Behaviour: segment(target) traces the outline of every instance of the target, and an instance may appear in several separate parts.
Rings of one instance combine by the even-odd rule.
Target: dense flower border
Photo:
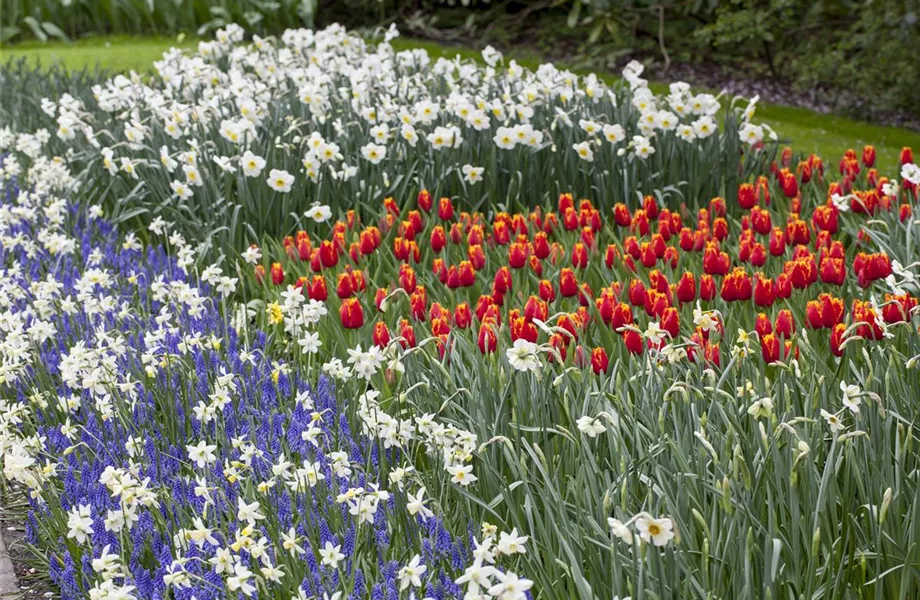
[[[118,77],[79,97],[64,93],[40,106],[58,130],[1,131],[3,200],[0,204],[0,376],[4,476],[30,496],[29,538],[65,597],[118,598],[524,598],[779,595],[784,588],[809,596],[859,587],[886,597],[913,583],[895,580],[910,557],[919,497],[913,390],[919,385],[917,166],[905,148],[897,178],[878,172],[872,147],[846,153],[833,174],[819,157],[779,150],[753,118],[756,102],[730,106],[714,128],[722,101],[677,82],[664,96],[652,93],[634,64],[610,87],[545,65],[532,74],[486,48],[486,67],[371,46],[338,27],[244,44],[233,26],[190,56],[168,53],[154,79]]]

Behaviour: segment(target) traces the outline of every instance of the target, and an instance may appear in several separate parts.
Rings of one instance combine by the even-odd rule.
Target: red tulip
[[[596,247],[596,238],[594,230],[589,226],[583,226],[581,233],[581,241],[587,248],[592,249]]]
[[[321,242],[319,249],[319,259],[323,268],[330,268],[336,266],[338,263],[338,253],[333,243],[327,239]]]
[[[497,221],[493,225],[492,238],[496,245],[506,245],[510,243],[511,239],[511,231],[506,221]]]
[[[751,279],[742,267],[736,267],[732,272],[723,279],[721,293],[723,300],[730,301],[740,301],[749,300],[753,294],[753,285]]]
[[[617,203],[614,207],[614,220],[617,225],[621,227],[627,227],[631,224],[632,220],[629,210],[625,204],[621,203]]]
[[[538,294],[541,299],[546,302],[551,302],[555,300],[556,293],[551,282],[544,279],[539,281],[538,288]],[[577,282],[576,285],[577,288]]]
[[[843,321],[844,317],[845,308],[843,300],[826,293],[819,294],[818,300],[821,304],[822,321],[825,328],[832,328]]]
[[[765,277],[763,273],[759,272],[755,274],[755,279],[753,294],[754,302],[756,306],[766,307],[770,306],[774,303],[776,296],[774,282],[771,278]]]
[[[811,235],[806,222],[797,218],[793,218],[787,223],[786,232],[786,242],[791,245],[806,245],[809,243]]]
[[[769,249],[772,256],[780,256],[784,254],[786,249],[785,233],[780,227],[774,227],[771,233],[769,243]]]
[[[285,276],[283,268],[281,264],[277,262],[273,262],[271,266],[271,280],[274,285],[279,285],[283,283]]]
[[[453,218],[454,214],[454,209],[450,199],[446,197],[442,197],[439,201],[438,208],[438,215],[441,220],[447,221]]]
[[[756,267],[762,267],[766,263],[767,255],[766,250],[762,244],[758,242],[753,245],[750,258],[751,264]]]
[[[677,287],[677,297],[680,303],[690,303],[694,301],[696,297],[696,283],[693,273],[689,272],[685,272],[679,281]]]
[[[634,330],[631,329],[623,331],[622,335],[624,342],[629,353],[636,355],[641,355],[644,350],[642,339],[640,334]]]
[[[839,211],[834,205],[821,205],[816,208],[812,217],[812,221],[816,229],[823,231],[827,231],[834,235],[838,230],[838,215]]]
[[[716,295],[716,289],[713,277],[709,274],[702,274],[700,281],[700,299],[706,301],[710,301],[714,299]]]
[[[477,302],[476,311],[476,316],[479,321],[483,321],[491,307],[493,306],[494,302],[491,295],[481,295]]]
[[[525,339],[532,343],[536,343],[539,332],[537,326],[523,317],[518,317],[511,320],[510,321],[511,338],[512,342],[518,339]]]
[[[647,213],[643,209],[638,209],[633,214],[630,226],[631,232],[636,233],[640,236],[648,235],[650,227]]]
[[[424,189],[418,194],[417,201],[419,207],[426,212],[430,212],[432,205],[432,198],[429,192]]]
[[[671,339],[674,340],[678,339],[680,322],[679,314],[676,308],[670,307],[664,310],[660,320],[660,326],[669,333]]]
[[[853,323],[861,323],[856,330],[856,334],[866,339],[879,340],[883,338],[883,332],[880,326],[877,322],[878,315],[869,301],[854,300],[852,310]]]
[[[467,329],[471,324],[472,320],[472,316],[470,308],[466,302],[457,305],[454,311],[454,323],[457,328],[462,329]]]
[[[593,349],[591,356],[591,362],[592,368],[595,374],[606,373],[609,367],[609,359],[606,350],[600,346]]]
[[[354,292],[352,277],[347,273],[341,273],[338,275],[336,291],[338,297],[342,299],[348,298],[352,296]]]
[[[549,315],[548,306],[546,302],[535,296],[531,295],[525,304],[524,311],[524,316],[528,322],[532,322],[535,318],[541,321],[546,321]]]
[[[704,252],[703,263],[704,273],[712,275],[723,275],[727,274],[730,268],[731,261],[727,253],[720,251],[719,246],[715,243],[708,243]]]
[[[819,300],[809,300],[806,306],[806,326],[812,329],[819,329],[824,327],[821,303]]]
[[[567,268],[563,268],[560,273],[560,294],[564,297],[571,297],[578,294],[578,281],[573,271]]]
[[[312,256],[312,246],[308,238],[299,236],[296,241],[297,257],[302,261],[309,261]],[[370,254],[368,252],[364,254]]]
[[[885,303],[882,310],[884,320],[888,323],[895,323],[908,321],[911,317],[911,312],[917,305],[917,299],[907,295],[895,295],[886,293],[885,298]]]
[[[503,295],[512,288],[512,281],[510,269],[506,266],[502,266],[496,271],[493,282],[493,293]]]
[[[395,216],[398,217],[400,213],[400,211],[395,201],[392,197],[386,197],[383,202],[386,212]]]
[[[821,261],[820,270],[820,278],[823,283],[838,285],[843,285],[846,275],[844,259],[826,257]]]
[[[557,327],[558,327],[568,332],[570,339],[577,339],[579,335],[579,329],[584,323],[577,313],[570,313],[568,314],[564,314],[559,317],[557,321]]]
[[[647,268],[651,268],[656,264],[657,258],[653,247],[648,243],[642,243],[640,247],[640,259],[643,265]]]
[[[378,288],[375,294],[375,306],[379,312],[384,312],[382,309],[383,302],[388,294],[386,289],[382,288]]]
[[[493,328],[493,321],[484,321],[480,327],[478,337],[478,345],[481,353],[485,354],[495,352],[497,345],[497,337]]]
[[[550,344],[556,351],[563,362],[565,361],[567,354],[567,348],[568,338],[560,333],[554,333],[550,338]],[[554,362],[555,357],[550,353],[550,360]]]
[[[643,306],[645,305],[647,293],[644,285],[639,279],[634,279],[629,283],[628,294],[630,303],[636,306]]]
[[[432,249],[435,253],[438,253],[446,246],[447,240],[446,234],[442,226],[438,225],[432,229],[429,242]]]
[[[768,363],[778,362],[780,359],[780,341],[774,334],[770,333],[761,337],[761,347],[763,360]]]
[[[869,254],[859,252],[855,258],[853,264],[854,273],[856,273],[858,282],[861,286],[866,287],[873,281],[885,278],[892,273],[890,259],[885,252]]]
[[[373,341],[375,345],[381,348],[385,348],[390,342],[390,333],[385,323],[381,321],[375,323],[373,331]]]
[[[614,307],[610,321],[611,328],[617,331],[626,325],[633,324],[634,320],[632,310],[628,304],[621,302]]]
[[[694,251],[695,245],[695,240],[693,232],[688,227],[684,227],[679,230],[679,242],[680,248],[686,252]]]
[[[571,207],[563,211],[561,211],[563,228],[568,231],[573,231],[579,227],[579,222],[578,213]]]
[[[660,318],[666,308],[668,308],[670,304],[667,295],[651,288],[646,294],[646,298],[644,306],[646,313],[650,316],[655,316]]]
[[[408,294],[412,294],[417,288],[417,278],[414,269],[407,264],[403,263],[400,267],[398,278],[399,279],[400,287],[405,290]]]
[[[643,209],[646,213],[650,219],[654,219],[658,218],[659,214],[659,207],[654,197],[650,195],[646,195],[643,199]]]
[[[755,232],[761,235],[765,235],[769,234],[772,228],[771,216],[768,210],[755,207],[750,214],[752,227]]]
[[[714,222],[713,225],[713,235],[717,240],[722,241],[727,237],[729,233],[727,220],[719,216]]]
[[[413,326],[411,324],[407,319],[403,319],[400,321],[399,330],[400,344],[404,349],[411,348],[416,346],[416,337]]]
[[[755,320],[755,330],[758,335],[758,338],[762,338],[767,335],[773,333],[773,325],[768,316],[764,313],[759,313]]]
[[[779,182],[784,194],[788,198],[792,198],[798,195],[798,183],[795,175],[787,169],[782,169],[779,174]]]
[[[776,290],[776,298],[783,299],[789,298],[791,296],[792,288],[792,283],[791,279],[787,273],[783,272],[778,275],[776,279],[775,292]]]
[[[570,193],[561,193],[558,198],[557,203],[557,209],[560,213],[564,214],[567,210],[574,209],[574,196]]]
[[[588,263],[588,253],[585,244],[578,242],[573,247],[571,257],[573,268],[585,268]]]
[[[550,247],[547,234],[541,231],[535,234],[533,242],[533,247],[534,255],[541,260],[550,255]]]
[[[419,286],[414,293],[411,294],[409,299],[410,305],[410,315],[417,321],[425,321],[427,310],[427,296],[425,288],[421,286]]]
[[[747,183],[742,183],[738,189],[738,202],[741,208],[747,210],[751,209],[756,206],[758,199],[757,192],[753,184]]]
[[[787,338],[791,338],[795,331],[795,324],[793,316],[790,310],[784,309],[778,312],[775,324],[774,331],[777,336],[781,335]]]
[[[364,325],[364,316],[363,309],[359,301],[354,298],[348,298],[343,301],[340,308],[340,316],[342,325],[347,329],[357,329]]]
[[[836,324],[831,332],[829,343],[831,351],[835,356],[840,357],[843,355],[844,350],[841,346],[845,340],[844,333],[846,330],[846,326],[842,323]]]

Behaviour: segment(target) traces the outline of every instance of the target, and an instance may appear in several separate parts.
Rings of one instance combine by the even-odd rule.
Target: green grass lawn
[[[142,72],[151,70],[153,62],[161,58],[163,52],[171,47],[194,48],[197,44],[197,39],[191,38],[113,36],[88,38],[71,43],[59,42],[27,42],[0,46],[0,63],[6,63],[11,60],[25,59],[40,66],[59,64],[71,69],[95,68],[99,67],[122,72],[135,71]]]
[[[833,166],[848,147],[859,149],[865,144],[876,145],[879,168],[891,175],[897,166],[900,149],[906,145],[920,150],[920,133],[900,128],[874,125],[835,115],[822,115],[806,109],[778,105],[760,104],[756,116],[771,126],[799,152],[817,152]],[[0,63],[23,58],[41,65],[59,63],[69,68],[92,68],[99,66],[118,71],[148,71],[165,50],[172,46],[193,48],[198,41],[193,38],[108,37],[104,38],[89,38],[69,44],[58,42],[47,43],[31,42],[0,47]],[[465,58],[479,59],[478,51],[462,47],[444,46],[431,41],[399,38],[392,43],[398,50],[422,46],[433,56],[453,57],[458,54]],[[506,57],[515,59],[523,66],[534,68],[539,64],[539,59],[531,54]],[[604,74],[604,80],[611,81],[615,79],[614,74]]]

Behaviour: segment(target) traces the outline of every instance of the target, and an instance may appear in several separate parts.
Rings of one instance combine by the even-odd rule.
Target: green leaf
[[[35,36],[37,38],[43,42],[46,42],[48,38],[44,31],[42,29],[38,21],[34,17],[28,16],[22,19],[30,28]]]
[[[578,22],[580,16],[582,3],[581,0],[576,0],[571,10],[568,15],[567,22],[569,28],[574,28]]]
[[[13,26],[6,26],[1,28],[0,29],[0,42],[6,42],[10,41],[14,38],[20,33],[20,28]]]
[[[244,19],[247,23],[251,27],[256,25],[262,21],[264,17],[261,13],[253,11],[248,11],[243,14]]]
[[[589,44],[593,44],[597,41],[604,29],[605,23],[604,21],[597,21],[589,34],[588,41]]]
[[[69,42],[70,40],[68,36],[58,26],[50,22],[46,21],[41,24],[42,29],[50,36]]]
[[[202,24],[196,31],[198,36],[203,36],[209,31],[213,29],[217,29],[223,26],[227,21],[223,19],[219,18],[215,18]]]
[[[223,19],[228,21],[232,20],[232,16],[224,7],[220,6],[211,6],[210,9],[211,14],[215,16]]]

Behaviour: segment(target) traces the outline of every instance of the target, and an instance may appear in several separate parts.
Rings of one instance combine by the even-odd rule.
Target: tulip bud
[[[892,498],[892,488],[888,487],[884,492],[883,499],[879,515],[879,524],[883,525],[886,519]]]
[[[731,503],[731,486],[730,481],[727,475],[723,477],[721,488],[722,488],[722,505],[723,509],[726,513],[731,514],[733,510]]]

